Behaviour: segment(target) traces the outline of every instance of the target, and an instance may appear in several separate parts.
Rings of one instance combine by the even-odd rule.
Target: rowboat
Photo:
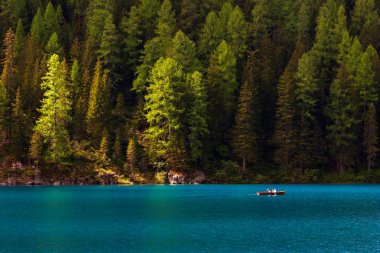
[[[276,193],[272,192],[257,192],[257,195],[285,195],[285,191],[277,191]]]

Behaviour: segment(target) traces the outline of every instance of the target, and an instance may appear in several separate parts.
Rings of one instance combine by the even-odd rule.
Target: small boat
[[[257,192],[257,195],[285,195],[285,191],[281,191],[273,192],[269,191],[271,192]]]

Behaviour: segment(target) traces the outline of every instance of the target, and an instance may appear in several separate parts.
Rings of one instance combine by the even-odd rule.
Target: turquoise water
[[[256,192],[272,185],[198,185],[196,186],[138,186],[126,187],[118,186],[104,187],[100,186],[78,187],[0,187],[0,252],[242,252],[380,252],[380,185],[276,185],[277,190],[286,190],[288,195],[275,197],[265,196],[255,196]]]

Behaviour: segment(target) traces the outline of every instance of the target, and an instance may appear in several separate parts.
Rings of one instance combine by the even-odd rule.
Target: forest
[[[0,0],[0,178],[62,178],[73,183],[166,183],[169,177],[193,177],[213,183],[380,181],[380,162],[378,141],[380,113],[379,93],[380,89],[380,1],[375,0],[53,0]]]

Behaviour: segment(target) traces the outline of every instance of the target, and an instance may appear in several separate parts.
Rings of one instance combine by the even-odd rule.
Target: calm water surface
[[[100,186],[78,187],[0,187],[0,252],[201,252],[380,252],[380,185],[276,185],[277,190],[286,190],[288,195],[275,197],[265,196],[256,196],[255,192],[274,186],[266,185],[199,185],[195,186],[140,186],[124,187],[120,186],[104,187]]]

